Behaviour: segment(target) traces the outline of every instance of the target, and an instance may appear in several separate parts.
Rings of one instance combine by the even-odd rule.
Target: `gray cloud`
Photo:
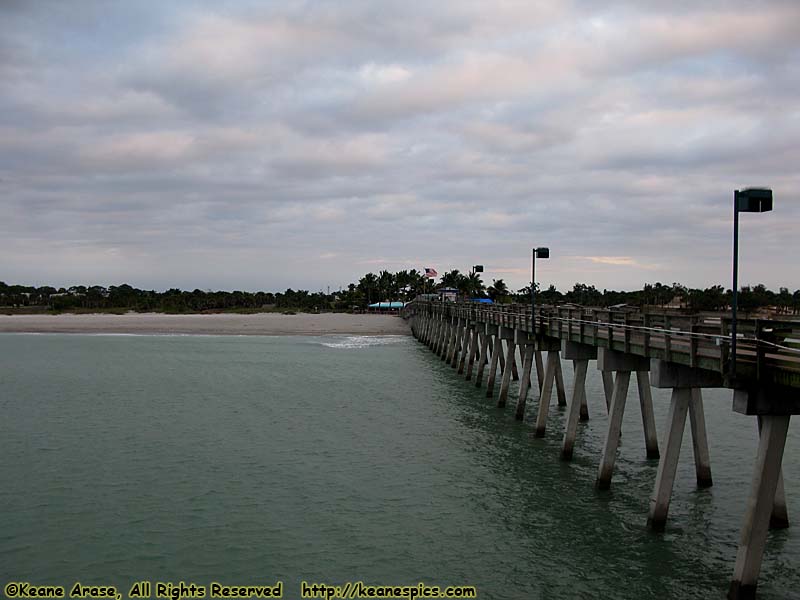
[[[795,2],[634,2],[496,2],[440,2],[421,10],[400,2],[264,3],[230,2],[111,3],[10,2],[0,25],[0,234],[4,241],[0,280],[36,283],[130,283],[144,287],[320,288],[348,283],[366,270],[435,267],[440,271],[485,263],[487,278],[504,277],[515,288],[526,284],[530,245],[550,245],[553,258],[541,266],[542,281],[564,287],[581,280],[603,287],[639,287],[645,280],[707,285],[729,281],[731,197],[734,187],[769,184],[776,192],[775,212],[742,219],[742,281],[800,287],[798,255],[800,124],[800,10]]]

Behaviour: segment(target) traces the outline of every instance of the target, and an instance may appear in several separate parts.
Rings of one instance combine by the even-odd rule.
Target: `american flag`
[[[429,267],[424,269],[425,271],[425,276],[430,278],[434,278],[438,276],[438,272],[434,269]]]

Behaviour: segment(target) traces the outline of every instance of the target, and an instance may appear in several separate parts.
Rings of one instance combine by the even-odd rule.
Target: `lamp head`
[[[772,190],[767,188],[744,188],[746,189],[734,191],[734,197],[735,207],[738,212],[767,212],[772,210],[773,206],[773,199]]]
[[[543,247],[537,247],[539,248],[535,248],[535,254],[536,258],[545,259],[549,258],[550,257],[550,253],[549,248]]]

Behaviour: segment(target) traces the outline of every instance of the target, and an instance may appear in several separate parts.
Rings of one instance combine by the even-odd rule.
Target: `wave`
[[[381,336],[348,336],[332,341],[321,342],[321,345],[329,348],[342,349],[356,349],[377,346],[389,345],[399,343],[407,340],[408,336],[400,335],[385,335]]]

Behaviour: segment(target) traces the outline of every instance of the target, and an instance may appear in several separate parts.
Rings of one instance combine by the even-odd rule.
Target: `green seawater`
[[[558,460],[565,412],[553,405],[545,439],[532,438],[533,398],[523,424],[512,418],[516,386],[504,411],[413,338],[39,335],[0,334],[0,582],[115,584],[125,593],[134,581],[250,584],[284,582],[284,598],[300,598],[300,580],[339,584],[350,580],[383,585],[474,585],[480,598],[724,598],[731,575],[757,447],[754,419],[733,413],[728,390],[705,391],[714,487],[700,491],[695,485],[688,427],[665,534],[653,534],[644,527],[658,461],[646,461],[635,385],[631,386],[612,490],[603,494],[593,488],[607,422],[599,375],[592,363],[587,384],[591,421],[581,424],[573,463]],[[783,466],[792,528],[771,533],[761,575],[761,599],[800,598],[800,426],[793,421]],[[654,389],[657,424],[662,437],[669,393]],[[564,363],[565,382],[571,386],[572,365]]]

